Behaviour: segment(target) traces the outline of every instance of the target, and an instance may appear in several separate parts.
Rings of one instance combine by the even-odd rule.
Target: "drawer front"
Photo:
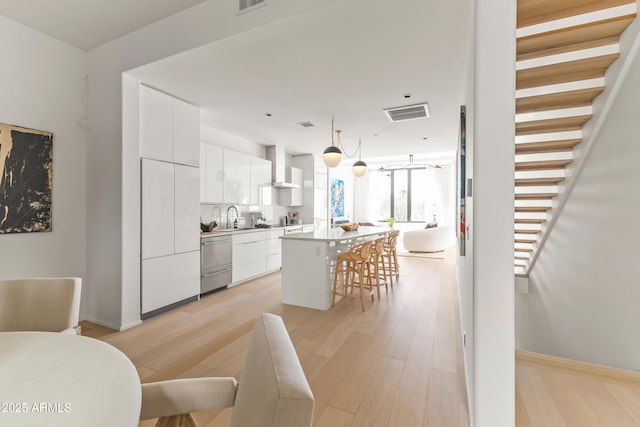
[[[232,236],[233,245],[238,244],[252,242],[261,241],[265,240],[267,236],[264,231],[248,231],[250,232],[234,234]]]

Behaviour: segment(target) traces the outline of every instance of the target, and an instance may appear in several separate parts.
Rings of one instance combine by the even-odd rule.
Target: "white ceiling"
[[[426,1],[422,0],[336,0],[311,11],[222,40],[131,71],[134,76],[151,85],[202,107],[203,124],[263,145],[282,145],[291,153],[321,153],[331,140],[331,116],[335,116],[336,128],[343,129],[342,140],[349,155],[356,149],[358,138],[362,138],[363,158],[416,155],[416,159],[424,158],[420,153],[454,152],[458,131],[458,113],[463,91],[469,0]],[[145,25],[162,17],[160,11],[171,2],[186,7],[200,1],[150,0],[56,0],[23,0],[19,2],[0,0],[0,13],[81,47],[120,36],[124,28],[120,16],[131,16],[127,24]],[[425,102],[430,104],[431,118],[391,123],[382,112],[384,108]],[[44,16],[49,13],[48,3],[83,6],[77,14],[71,9],[38,19],[30,8],[43,6]],[[80,39],[75,41],[64,27],[72,25],[63,19],[68,13],[78,17],[72,20],[83,24]],[[316,127],[304,128],[296,123],[310,120]],[[138,3],[149,5],[146,16]],[[105,13],[104,7],[112,11],[119,10],[119,14]]]
[[[89,50],[124,35],[188,8],[206,0],[17,0],[0,0],[0,14],[62,41],[84,50]]]

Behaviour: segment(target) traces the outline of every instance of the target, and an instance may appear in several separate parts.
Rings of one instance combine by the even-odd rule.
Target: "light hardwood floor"
[[[263,312],[275,313],[283,317],[315,397],[315,425],[319,427],[360,426],[389,426],[396,427],[423,426],[464,427],[469,425],[462,356],[455,272],[455,253],[451,249],[446,260],[400,257],[401,273],[399,282],[388,292],[382,291],[381,300],[367,301],[366,312],[361,312],[359,299],[344,299],[327,312],[286,305],[280,303],[280,274],[276,273],[205,297],[199,301],[145,321],[142,325],[123,332],[116,332],[82,321],[83,334],[107,341],[123,351],[134,363],[143,382],[186,377],[209,376],[234,376],[240,380],[250,332],[256,315]],[[200,427],[228,426],[231,409],[195,414]],[[141,426],[152,426],[154,422],[146,421]]]
[[[468,411],[464,381],[453,249],[444,260],[400,257],[401,275],[399,283],[388,293],[382,290],[382,300],[368,301],[365,314],[361,312],[358,298],[343,300],[326,312],[280,304],[280,274],[276,273],[208,296],[196,302],[148,320],[138,327],[122,332],[116,332],[82,321],[82,334],[105,340],[122,350],[134,363],[143,382],[186,377],[209,376],[233,376],[240,379],[249,335],[255,316],[263,311],[282,315],[316,398],[315,425],[319,427],[372,426],[404,427],[411,426],[447,427],[468,426]],[[516,423],[517,427],[595,426],[613,427],[640,426],[640,380],[631,383],[572,371],[530,361],[516,360]],[[201,427],[227,426],[231,410],[195,414]],[[139,426],[152,427],[154,421],[145,421]]]

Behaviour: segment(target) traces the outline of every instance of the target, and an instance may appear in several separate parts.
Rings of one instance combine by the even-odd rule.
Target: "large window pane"
[[[376,214],[378,220],[383,221],[387,220],[391,215],[391,173],[389,172],[372,171],[370,179],[370,188],[374,189],[375,196],[370,198],[372,211]]]
[[[410,171],[411,173],[411,221],[425,221],[427,212],[426,206],[426,202],[428,190],[426,169],[415,169]]]
[[[394,198],[393,215],[396,221],[408,221],[408,185],[407,170],[396,170],[394,173]]]

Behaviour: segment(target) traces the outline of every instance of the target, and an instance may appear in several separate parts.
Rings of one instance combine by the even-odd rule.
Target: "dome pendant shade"
[[[342,151],[337,147],[332,145],[328,147],[324,150],[322,158],[324,163],[327,167],[337,167],[341,163],[342,157]]]
[[[360,160],[358,160],[353,164],[352,169],[353,174],[358,177],[361,177],[365,175],[368,169],[367,165],[364,161]]]

